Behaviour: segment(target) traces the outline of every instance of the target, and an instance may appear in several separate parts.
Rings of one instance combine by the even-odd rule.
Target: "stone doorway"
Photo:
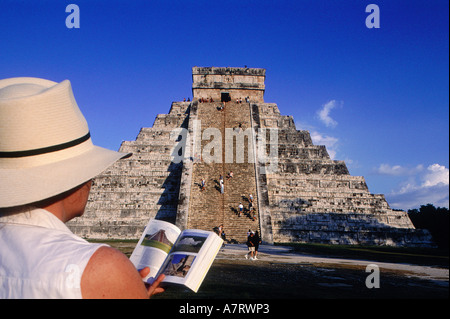
[[[231,101],[231,98],[229,93],[227,92],[222,92],[221,95],[221,102],[227,102]]]

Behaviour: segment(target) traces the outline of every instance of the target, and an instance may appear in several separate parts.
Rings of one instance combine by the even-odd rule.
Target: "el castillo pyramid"
[[[192,101],[173,102],[168,114],[158,114],[152,126],[141,128],[136,140],[123,142],[119,151],[134,153],[131,157],[120,161],[95,179],[84,216],[71,221],[67,224],[73,232],[85,238],[97,238],[138,239],[150,219],[155,218],[172,222],[182,229],[191,228],[210,230],[222,223],[229,243],[245,243],[247,230],[258,230],[264,242],[271,243],[301,242],[306,243],[419,246],[432,244],[428,232],[415,229],[406,212],[391,209],[383,195],[370,193],[364,177],[350,175],[344,161],[331,160],[325,146],[313,144],[309,132],[296,129],[292,116],[282,115],[276,103],[264,103],[265,81],[265,68],[192,67]],[[202,179],[206,186],[202,190]],[[243,207],[241,214],[239,207],[241,203]]]

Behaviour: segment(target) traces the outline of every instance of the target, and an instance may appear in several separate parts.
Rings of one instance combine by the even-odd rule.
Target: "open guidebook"
[[[216,233],[208,231],[192,229],[181,230],[173,224],[163,221],[152,219],[146,227],[141,237],[130,258],[131,261],[137,269],[150,268],[150,272],[148,276],[144,278],[144,282],[151,283],[161,274],[165,274],[165,278],[162,284],[176,284],[183,285],[191,289],[192,291],[197,292],[217,254],[222,245],[223,241]]]

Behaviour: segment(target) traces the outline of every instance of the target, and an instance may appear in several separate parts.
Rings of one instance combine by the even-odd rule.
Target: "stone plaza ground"
[[[389,250],[373,248],[355,248],[355,257],[349,254],[350,249],[342,248],[331,256],[322,254],[330,248],[323,249],[317,253],[311,252],[311,248],[318,250],[312,245],[307,245],[296,248],[285,246],[262,245],[256,261],[245,259],[246,249],[245,245],[227,245],[219,253],[198,292],[194,293],[184,289],[169,287],[164,293],[153,298],[158,299],[218,299],[251,300],[264,299],[268,300],[305,299],[445,299],[449,297],[449,281],[448,258],[445,254],[435,255],[431,249],[427,255],[420,250],[416,255],[407,250]],[[365,271],[368,264],[377,264],[380,270],[380,288],[366,288],[366,279],[370,274]],[[130,255],[135,243],[112,243],[126,253]],[[339,254],[347,255],[341,258]]]

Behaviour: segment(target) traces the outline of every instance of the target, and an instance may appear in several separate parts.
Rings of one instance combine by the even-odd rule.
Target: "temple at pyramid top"
[[[245,100],[246,98],[254,102],[264,103],[263,99],[265,87],[264,83],[265,79],[265,69],[259,68],[218,67],[193,67],[192,72],[193,82],[192,87],[192,91],[194,99],[204,99],[211,98],[215,101],[221,101],[225,102],[240,99]]]

